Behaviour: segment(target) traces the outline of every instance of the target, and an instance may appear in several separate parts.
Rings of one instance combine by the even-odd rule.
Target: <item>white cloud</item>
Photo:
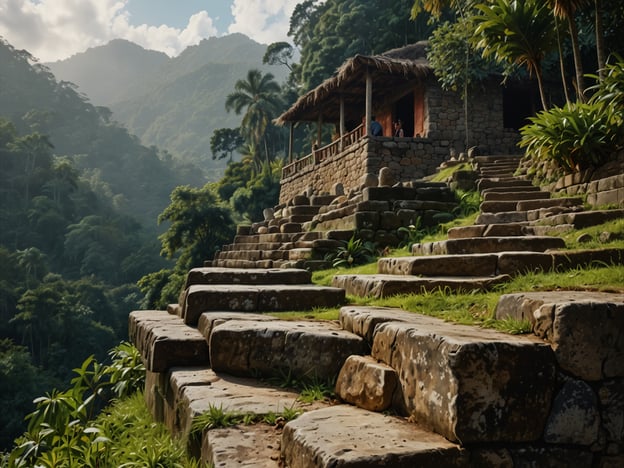
[[[289,23],[290,17],[295,7],[302,0],[233,0],[233,4],[231,8],[234,20],[227,31],[231,33],[237,32],[242,33],[261,43],[268,44],[279,41],[284,41],[288,40],[287,34],[289,27]]]
[[[162,51],[170,55],[176,55],[190,45],[196,44],[203,38],[218,35],[212,20],[204,10],[190,17],[185,28],[181,29],[168,26],[131,25],[125,8],[128,0],[0,0],[0,35],[18,49],[26,49],[33,55],[43,61],[52,61],[64,58],[93,46],[102,45],[115,38],[123,38],[134,42],[146,48]]]

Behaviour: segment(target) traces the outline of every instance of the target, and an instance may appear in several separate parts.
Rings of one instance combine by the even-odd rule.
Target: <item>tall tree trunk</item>
[[[606,62],[605,54],[604,41],[604,34],[601,13],[601,4],[600,0],[594,0],[595,8],[595,23],[596,45],[597,52],[598,70],[599,78],[601,82],[604,79]]]
[[[572,13],[568,17],[569,27],[572,45],[575,65],[576,80],[577,94],[579,101],[583,102],[586,100],[584,94],[585,89],[584,85],[584,81],[582,63],[578,38],[578,29]]]
[[[543,110],[548,110],[548,107],[546,99],[544,90],[542,72],[541,65],[535,67],[535,73],[537,78],[539,91]]]
[[[563,88],[566,103],[570,103],[570,99],[567,87],[567,83],[564,64],[563,59],[563,53],[559,28],[559,22],[553,10],[553,16],[554,16],[556,32],[557,36],[557,40],[559,59],[560,70]]]

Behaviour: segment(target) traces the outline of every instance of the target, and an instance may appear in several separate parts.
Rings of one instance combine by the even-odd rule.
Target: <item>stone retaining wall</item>
[[[568,196],[587,195],[587,203],[594,207],[615,206],[624,207],[624,151],[621,151],[612,162],[608,163],[596,170],[588,170],[566,175],[562,177],[554,183],[544,187],[550,192]]]

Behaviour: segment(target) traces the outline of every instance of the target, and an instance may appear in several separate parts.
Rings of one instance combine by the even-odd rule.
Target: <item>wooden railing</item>
[[[350,132],[344,135],[340,138],[327,145],[317,149],[314,149],[312,153],[305,156],[283,167],[282,174],[282,179],[293,176],[304,168],[309,166],[313,166],[323,161],[340,153],[345,149],[360,140],[364,134],[364,126],[360,125]]]

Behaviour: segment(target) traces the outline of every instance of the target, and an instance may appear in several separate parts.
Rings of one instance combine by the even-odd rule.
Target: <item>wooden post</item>
[[[322,128],[323,121],[323,117],[322,114],[319,114],[317,124],[317,138],[316,143],[320,149],[321,146]]]
[[[365,126],[364,131],[367,136],[370,131],[370,127],[372,116],[372,91],[373,83],[372,76],[367,68],[366,75],[366,85],[365,108]]]
[[[344,98],[343,94],[340,94],[340,113],[339,132],[339,136],[340,140],[339,145],[339,151],[343,151],[343,137],[345,133],[345,119]]]
[[[289,133],[288,155],[288,159],[289,163],[293,163],[293,147],[294,127],[294,122],[290,122]]]

